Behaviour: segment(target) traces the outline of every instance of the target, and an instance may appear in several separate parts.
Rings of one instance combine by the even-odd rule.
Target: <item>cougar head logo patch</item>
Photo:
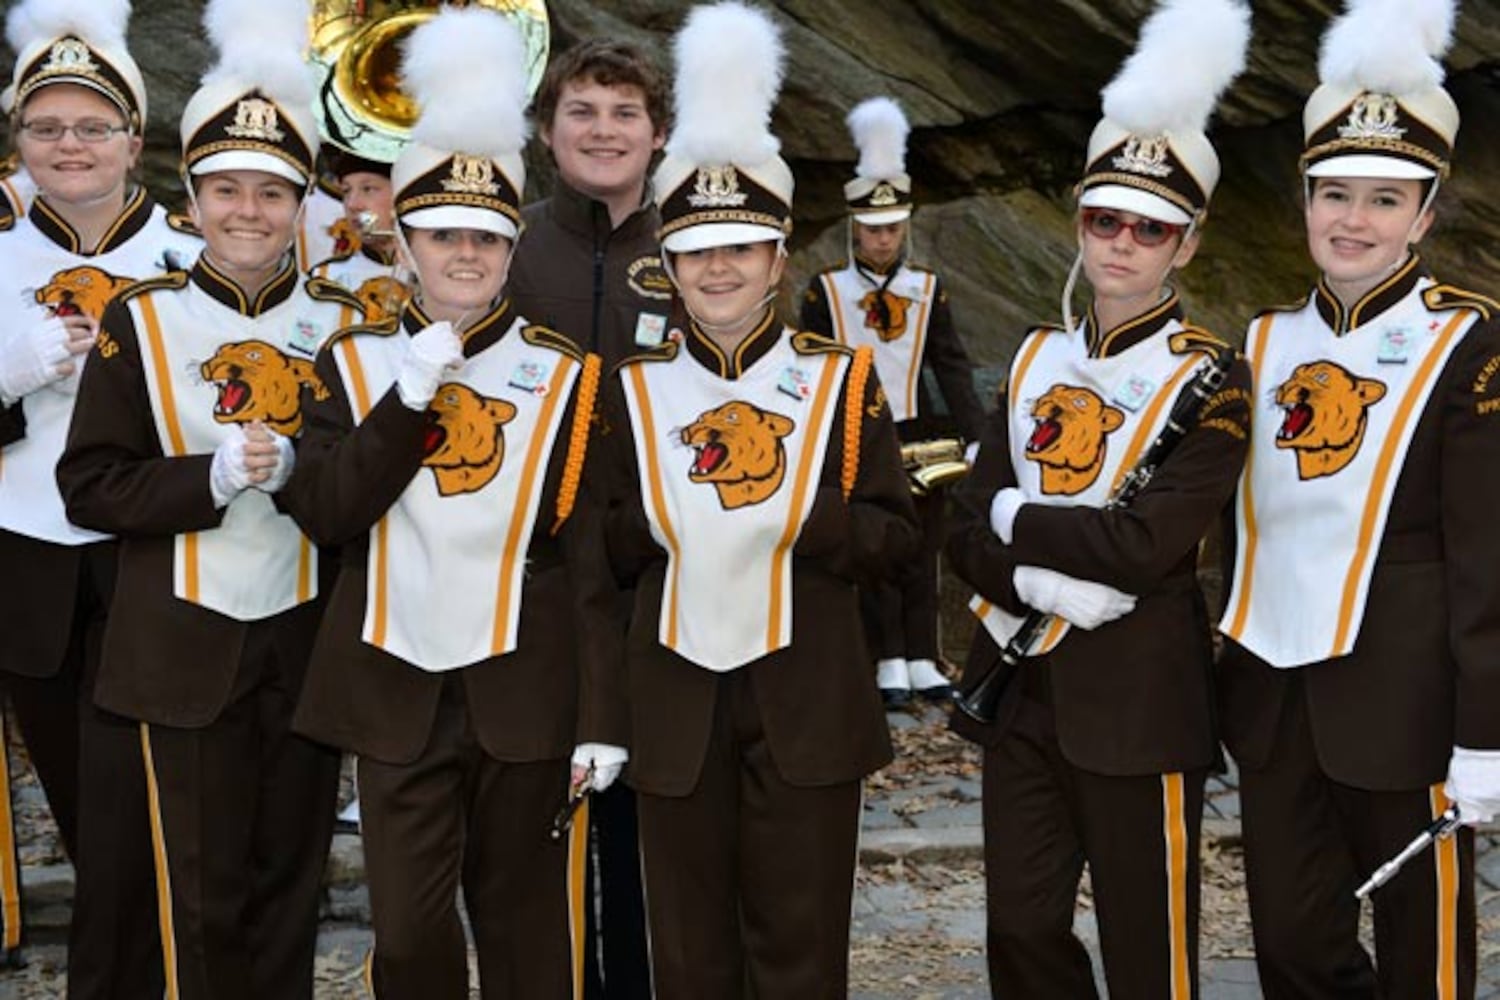
[[[1386,394],[1386,385],[1376,380],[1357,377],[1331,360],[1300,364],[1276,390],[1275,402],[1283,411],[1283,420],[1277,432],[1275,444],[1278,449],[1292,449],[1296,456],[1299,478],[1305,480],[1335,474],[1347,466],[1357,454],[1366,430],[1368,407],[1378,403]]]
[[[1039,463],[1042,493],[1052,495],[1077,495],[1094,483],[1102,469],[1106,453],[1108,435],[1121,426],[1124,420],[1123,411],[1106,404],[1095,392],[1086,388],[1055,384],[1032,405],[1031,414],[1036,424],[1025,446],[1026,458]]]
[[[82,266],[58,271],[46,285],[35,291],[34,298],[37,303],[46,307],[56,316],[85,315],[95,320],[99,320],[108,302],[118,291],[131,283],[130,279],[117,278],[96,267]]]
[[[220,423],[243,423],[259,420],[282,435],[292,437],[300,431],[303,419],[300,407],[302,388],[312,390],[315,399],[327,399],[327,389],[317,377],[312,362],[286,356],[270,344],[259,339],[223,345],[199,367],[200,377],[216,386],[217,396],[213,411],[214,419]]]
[[[887,291],[872,291],[866,293],[859,301],[859,307],[864,314],[864,326],[875,331],[882,341],[890,342],[899,339],[907,330],[907,316],[911,300]]]
[[[327,233],[333,240],[332,252],[334,256],[343,257],[351,255],[359,250],[362,244],[362,238],[357,226],[346,217],[339,217],[327,227]]]
[[[374,322],[396,314],[408,296],[408,290],[403,283],[390,276],[379,276],[365,280],[354,293],[364,306],[366,322]]]
[[[732,401],[702,414],[697,420],[680,431],[681,441],[694,449],[695,457],[688,474],[691,482],[712,484],[717,491],[722,508],[729,510],[765,501],[775,493],[785,477],[786,456],[782,441],[796,426],[791,418],[760,409],[745,401]]]
[[[423,466],[433,470],[440,496],[448,496],[479,491],[496,476],[504,460],[504,441],[502,427],[516,416],[516,406],[504,400],[485,397],[461,383],[445,383],[439,387],[427,411],[427,424],[424,434],[424,451]]]

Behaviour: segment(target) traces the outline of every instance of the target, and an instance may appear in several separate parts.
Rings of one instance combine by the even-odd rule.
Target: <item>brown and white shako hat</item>
[[[526,180],[522,152],[528,133],[526,118],[528,65],[525,46],[515,23],[496,11],[483,7],[444,8],[411,33],[402,62],[402,86],[420,108],[409,143],[391,168],[395,210],[401,225],[417,228],[476,229],[514,239],[521,231],[521,200]]]
[[[766,11],[732,0],[694,8],[675,40],[674,127],[665,147],[666,154],[652,177],[662,221],[659,233],[664,250],[675,254],[723,246],[784,240],[792,228],[793,175],[780,154],[780,141],[770,132],[770,120],[783,78],[785,53],[779,30]]]
[[[1084,175],[1078,187],[1080,207],[1113,208],[1181,226],[1200,222],[1220,175],[1220,163],[1204,131],[1222,93],[1243,69],[1250,36],[1250,10],[1239,0],[1163,0],[1142,28],[1136,50],[1102,93],[1104,116],[1090,136]]]
[[[910,125],[900,106],[889,97],[875,97],[862,102],[851,111],[846,121],[859,154],[854,179],[845,184],[843,192],[853,221],[872,226],[885,225],[906,221],[913,212],[912,183],[905,164]]]
[[[92,89],[117,105],[133,132],[140,133],[147,115],[147,93],[141,73],[126,46],[126,30],[131,13],[130,0],[25,0],[10,10],[6,22],[7,39],[18,55],[10,84],[0,96],[0,110],[16,114],[36,90],[55,83],[72,83]]]
[[[203,17],[206,31],[219,57],[185,107],[180,125],[184,172],[191,176],[234,170],[252,170],[275,174],[303,189],[311,187],[320,140],[311,106],[314,95],[311,74],[304,60],[309,41],[307,0],[209,0]]]
[[[1349,0],[1345,13],[1333,22],[1324,38],[1319,63],[1320,85],[1305,104],[1303,170],[1307,177],[1339,176],[1426,180],[1447,177],[1460,120],[1458,108],[1442,85],[1445,77],[1441,59],[1451,44],[1457,5],[1451,0]]]

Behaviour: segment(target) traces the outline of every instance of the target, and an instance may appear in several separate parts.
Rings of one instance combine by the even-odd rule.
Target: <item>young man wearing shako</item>
[[[792,176],[768,130],[783,54],[778,32],[765,12],[734,2],[694,9],[677,39],[676,125],[653,183],[661,210],[663,254],[685,321],[660,348],[625,361],[605,385],[592,465],[608,504],[607,529],[597,542],[610,555],[609,581],[635,590],[625,654],[624,710],[632,743],[629,780],[637,792],[655,997],[667,1000],[754,995],[793,998],[843,996],[847,989],[848,938],[862,779],[890,759],[889,736],[863,641],[855,582],[885,574],[915,547],[914,517],[891,418],[869,354],[784,326],[773,308],[791,217]]]
[[[589,511],[582,471],[601,365],[562,335],[519,317],[505,291],[512,250],[520,234],[526,63],[520,34],[502,14],[477,7],[442,10],[412,32],[403,63],[403,84],[421,109],[411,141],[391,172],[398,232],[416,279],[413,297],[396,317],[339,332],[317,359],[326,398],[312,402],[286,504],[318,543],[339,546],[342,561],[295,722],[299,730],[357,754],[362,834],[374,929],[373,990],[383,1000],[468,997],[468,949],[456,897],[461,888],[485,996],[563,1000],[581,995],[585,811],[557,841],[549,835],[577,762],[590,792],[606,788],[625,763],[624,735],[579,712],[591,689],[581,675],[585,661],[615,666],[621,653],[610,590],[586,587],[579,565],[606,555],[580,527]]]
[[[1197,995],[1200,830],[1205,781],[1217,755],[1212,706],[1210,624],[1196,575],[1199,540],[1216,525],[1231,496],[1248,447],[1249,369],[1227,344],[1189,323],[1169,278],[1193,258],[1220,167],[1204,131],[1219,95],[1243,66],[1251,14],[1239,0],[1165,0],[1143,26],[1137,51],[1103,93],[1104,116],[1091,135],[1078,196],[1078,256],[1063,292],[1064,326],[1031,330],[1012,361],[1006,390],[982,440],[977,467],[956,492],[955,527],[946,550],[957,574],[979,592],[971,606],[982,620],[966,666],[954,730],[983,746],[983,790],[990,988],[996,998],[1096,998],[1091,961],[1072,928],[1080,877],[1088,865],[1108,993],[1117,1000],[1189,1000]],[[995,669],[1006,681],[991,705],[970,706],[976,683]],[[1093,295],[1088,311],[1075,322],[1070,299],[1080,269]],[[1046,624],[1032,641],[1014,638],[1033,614]],[[1146,462],[1155,472],[1144,486],[1120,490]]]
[[[803,297],[801,327],[852,346],[870,346],[903,445],[960,434],[971,459],[984,419],[972,382],[973,365],[953,323],[948,296],[937,274],[911,258],[912,182],[904,164],[910,126],[900,106],[889,98],[873,98],[858,105],[847,118],[860,157],[855,176],[844,188],[849,214],[849,259],[812,277]],[[944,538],[946,491],[936,490],[913,496],[924,536],[919,556],[900,568],[895,579],[861,591],[862,608],[877,666],[877,680],[887,709],[908,705],[914,693],[926,700],[946,702],[953,692],[949,679],[939,667],[938,554]],[[932,372],[948,412],[946,420],[937,411],[925,375]]]
[[[1251,322],[1245,345],[1255,376],[1255,430],[1235,513],[1237,543],[1219,679],[1225,742],[1239,765],[1247,883],[1261,988],[1267,998],[1473,998],[1477,984],[1473,826],[1491,821],[1500,808],[1500,541],[1493,522],[1500,498],[1500,318],[1495,300],[1434,278],[1415,249],[1434,223],[1433,204],[1449,171],[1460,113],[1440,81],[1456,10],[1450,0],[1394,5],[1354,0],[1325,36],[1318,86],[1305,105],[1302,166],[1307,246],[1321,277],[1302,304],[1267,311]],[[1375,960],[1360,943],[1358,886],[1452,805],[1462,826],[1425,849],[1373,895]]]
[[[324,338],[361,315],[358,301],[331,283],[303,283],[292,253],[301,202],[309,187],[318,140],[307,106],[311,96],[300,54],[306,43],[306,8],[296,0],[211,0],[204,19],[220,58],[183,110],[183,168],[206,247],[192,268],[133,285],[107,307],[84,375],[58,479],[72,522],[120,537],[118,577],[96,690],[99,705],[140,721],[156,849],[167,994],[193,1000],[311,998],[320,880],[331,834],[338,759],[334,752],[290,732],[290,725],[321,608],[317,551],[280,506],[306,399],[325,394],[311,363]]]

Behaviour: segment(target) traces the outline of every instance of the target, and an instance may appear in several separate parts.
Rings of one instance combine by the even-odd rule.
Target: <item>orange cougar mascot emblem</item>
[[[379,276],[368,279],[361,283],[355,294],[364,306],[366,322],[375,322],[398,313],[409,295],[407,287],[401,281],[389,276]]]
[[[46,285],[36,290],[34,297],[37,303],[49,308],[53,315],[66,316],[82,314],[98,321],[111,298],[121,289],[132,283],[130,279],[115,277],[96,267],[82,266],[58,271]]]
[[[889,342],[899,339],[907,330],[909,309],[911,300],[884,290],[878,291],[873,290],[866,293],[857,304],[864,314],[864,324],[866,328],[874,330],[882,341]]]
[[[1367,428],[1367,409],[1385,397],[1387,386],[1376,380],[1357,377],[1331,360],[1300,364],[1276,390],[1275,402],[1283,411],[1283,420],[1277,432],[1275,447],[1294,451],[1300,479],[1304,480],[1333,475],[1347,466],[1357,454]]]
[[[312,362],[286,356],[270,344],[259,339],[222,345],[199,369],[200,377],[216,386],[217,394],[213,415],[218,423],[244,423],[260,419],[273,430],[288,437],[295,436],[302,427],[301,392],[304,388],[312,390],[315,399],[327,399],[327,389],[317,377]]]
[[[1107,446],[1107,436],[1124,423],[1124,412],[1106,404],[1096,393],[1087,388],[1055,384],[1032,405],[1031,414],[1036,424],[1025,446],[1026,458],[1039,463],[1042,493],[1052,495],[1077,495],[1094,483],[1103,467]]]
[[[516,417],[516,406],[504,400],[485,397],[462,383],[444,383],[438,390],[426,413],[423,466],[432,469],[441,497],[475,492],[485,487],[498,474],[504,459],[505,450],[502,426]]]
[[[681,441],[694,449],[695,459],[689,471],[689,479],[696,483],[710,483],[716,488],[722,508],[729,510],[765,501],[775,493],[784,479],[786,464],[785,450],[781,440],[793,431],[796,425],[790,418],[760,409],[745,401],[732,401],[703,414],[680,432]]]

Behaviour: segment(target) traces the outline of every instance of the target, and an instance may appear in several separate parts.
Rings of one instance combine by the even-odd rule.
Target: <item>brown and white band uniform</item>
[[[311,997],[320,879],[331,833],[337,755],[290,732],[290,720],[321,608],[315,550],[269,493],[285,482],[304,392],[317,394],[309,359],[324,338],[360,314],[358,302],[334,285],[304,287],[291,252],[293,207],[278,199],[284,235],[268,209],[237,206],[268,234],[259,263],[240,258],[241,244],[217,250],[227,212],[206,229],[209,244],[192,269],[135,285],[106,310],[99,342],[85,373],[58,477],[71,519],[121,537],[119,575],[96,694],[101,706],[141,721],[155,829],[167,996],[189,998]],[[206,18],[221,61],[188,103],[181,126],[185,172],[202,198],[234,183],[253,186],[253,198],[300,199],[308,183],[317,144],[299,57],[306,22],[293,11],[215,1]],[[275,465],[258,485],[242,452],[252,443],[244,422],[274,446]],[[276,36],[240,31],[252,21]],[[259,277],[249,292],[238,282]]]

